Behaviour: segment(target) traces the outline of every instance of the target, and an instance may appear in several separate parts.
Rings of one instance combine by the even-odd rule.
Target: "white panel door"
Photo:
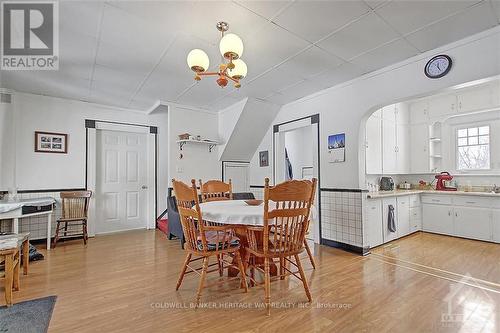
[[[227,183],[230,179],[232,183],[232,189],[233,193],[249,192],[249,163],[224,163],[224,177],[223,181]]]
[[[398,232],[398,237],[402,237],[408,235],[410,232],[410,207],[409,196],[397,197],[397,203],[398,229],[397,234]]]
[[[135,229],[146,228],[147,224],[147,168],[148,164],[146,156],[147,148],[147,134],[102,130],[97,131],[96,206],[97,210],[96,233],[103,233]]]
[[[397,207],[397,202],[396,198],[388,198],[383,200],[383,206],[382,210],[383,214],[382,218],[383,240],[385,243],[398,238],[399,230],[399,225]],[[394,216],[396,229],[396,233],[389,230],[389,224],[388,220],[389,214],[389,205],[392,205],[394,208]]]
[[[383,244],[384,240],[383,236],[382,205],[382,201],[375,199],[371,199],[366,201],[367,203],[365,212],[366,216],[366,220],[367,232],[366,232],[368,244],[362,244],[367,245],[371,248],[375,247],[379,245]]]
[[[453,207],[445,205],[423,204],[423,212],[422,225],[423,231],[425,231],[450,235],[454,235],[453,220]]]
[[[429,145],[429,125],[425,124],[419,124],[411,125],[410,132],[410,148],[411,150],[409,154],[410,156],[410,172],[415,174],[422,173],[426,173],[430,171],[429,164],[429,151],[428,153]]]
[[[383,174],[393,174],[397,173],[397,150],[396,129],[396,125],[395,121],[384,119],[382,123],[383,138],[382,143],[383,141]]]

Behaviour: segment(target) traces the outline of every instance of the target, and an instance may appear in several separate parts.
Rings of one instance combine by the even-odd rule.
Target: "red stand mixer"
[[[454,178],[453,177],[449,172],[440,172],[442,173],[436,175],[435,178],[437,181],[436,186],[436,190],[443,191],[457,191],[457,187],[448,187],[445,182],[450,181]]]

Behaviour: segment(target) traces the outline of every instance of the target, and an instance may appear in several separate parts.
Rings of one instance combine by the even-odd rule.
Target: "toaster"
[[[393,191],[394,189],[394,181],[392,177],[381,177],[380,182],[380,190],[383,191]]]

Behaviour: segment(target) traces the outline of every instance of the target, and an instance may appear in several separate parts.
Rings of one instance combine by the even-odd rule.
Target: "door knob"
[[[148,186],[144,185],[143,184],[141,188],[144,189],[148,189]]]

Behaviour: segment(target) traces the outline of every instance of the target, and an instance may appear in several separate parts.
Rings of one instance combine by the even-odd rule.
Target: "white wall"
[[[302,127],[285,133],[285,146],[287,150],[289,159],[292,166],[293,176],[294,179],[302,179],[302,167],[313,167],[313,147],[312,126],[308,126],[306,127]]]
[[[396,64],[337,86],[319,92],[292,103],[283,106],[272,124],[276,124],[314,114],[320,113],[321,186],[326,187],[357,188],[363,187],[365,182],[364,153],[358,149],[360,140],[364,137],[364,123],[368,115],[376,109],[386,105],[420,96],[428,95],[451,86],[500,74],[500,29],[498,27]],[[450,55],[454,62],[454,66],[449,74],[443,78],[436,80],[428,79],[423,72],[423,68],[430,57],[439,53],[445,53]],[[346,133],[346,163],[327,163],[327,136],[335,133]],[[260,147],[271,147],[272,137],[268,133]],[[251,166],[255,166],[258,158],[257,153],[252,160]],[[252,175],[263,176],[262,172],[252,172]],[[477,66],[478,62],[488,66]],[[273,175],[268,169],[267,176]]]
[[[65,189],[85,187],[86,140],[85,119],[92,119],[157,126],[159,131],[158,142],[158,210],[160,214],[166,207],[166,183],[168,178],[167,171],[167,123],[168,119],[166,113],[149,116],[145,113],[72,100],[15,92],[13,96],[13,121],[11,125],[15,130],[15,161],[11,161],[15,168],[15,182],[17,187],[22,190]],[[36,130],[51,132],[68,133],[68,154],[62,154],[34,153],[34,134]],[[6,123],[2,123],[0,127],[4,127]],[[2,131],[1,136],[6,136]]]
[[[186,182],[190,182],[192,178],[205,180],[210,179],[221,179],[221,165],[218,159],[217,147],[211,152],[208,151],[208,145],[188,143],[184,145],[182,151],[179,150],[179,146],[176,142],[179,134],[188,133],[192,135],[199,135],[204,138],[214,140],[218,140],[218,117],[217,113],[199,111],[177,106],[172,106],[169,110],[169,118],[168,122],[169,128],[169,173],[170,179],[173,178]],[[181,153],[184,158],[179,158]],[[171,184],[169,180],[169,188]]]

